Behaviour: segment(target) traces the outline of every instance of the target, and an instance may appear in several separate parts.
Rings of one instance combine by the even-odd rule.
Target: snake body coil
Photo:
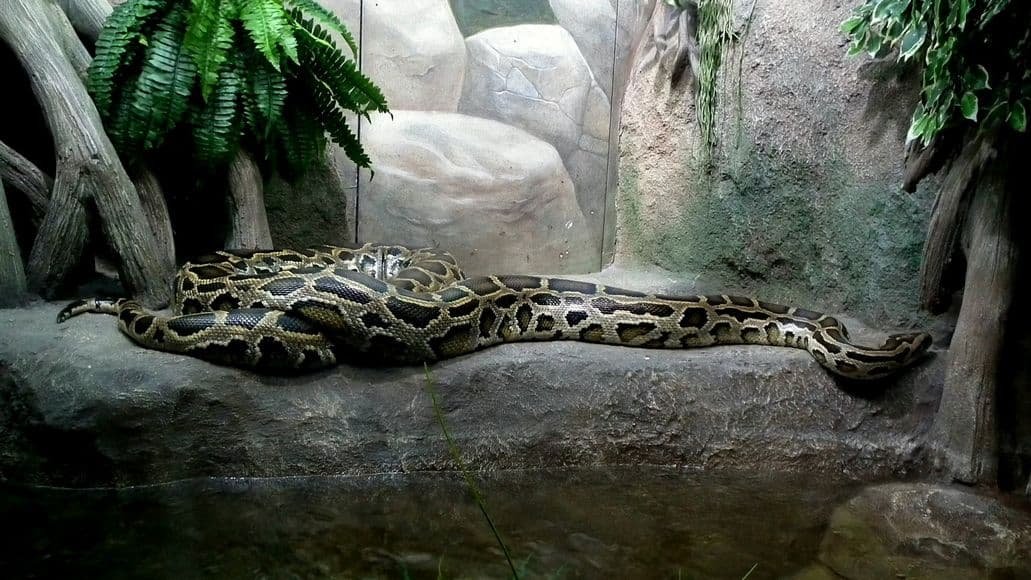
[[[369,362],[405,364],[445,359],[504,342],[539,340],[571,340],[650,348],[687,348],[734,344],[758,344],[806,349],[829,372],[852,379],[880,378],[912,364],[931,346],[928,333],[893,334],[877,349],[851,344],[846,328],[835,318],[805,309],[769,303],[752,298],[726,295],[664,296],[557,278],[526,276],[488,276],[465,279],[454,258],[444,251],[368,244],[357,249],[328,246],[302,251],[223,252],[186,264],[176,275],[172,317],[154,315],[132,300],[80,300],[68,305],[58,316],[58,323],[85,312],[117,314],[120,330],[141,346],[265,372],[294,372],[328,367],[345,358]]]

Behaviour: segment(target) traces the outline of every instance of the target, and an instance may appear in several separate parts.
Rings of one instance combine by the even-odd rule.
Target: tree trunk
[[[263,181],[258,166],[248,154],[241,149],[234,157],[229,167],[229,194],[227,198],[228,213],[230,225],[225,244],[228,249],[273,249],[272,241],[263,196]]]
[[[21,255],[16,238],[15,233],[4,190],[3,181],[0,181],[0,308],[12,307],[18,305],[26,299],[26,282]]]
[[[54,179],[44,173],[30,161],[2,142],[0,142],[0,178],[8,184],[22,193],[28,198],[36,218],[40,219],[44,216]]]
[[[971,198],[981,169],[996,153],[994,135],[985,135],[969,140],[958,157],[951,165],[935,201],[924,247],[920,273],[921,287],[921,305],[931,313],[940,313],[948,310],[952,294],[957,290],[958,283],[952,275],[955,271],[961,234],[964,230]]]
[[[148,167],[144,167],[132,178],[149,224],[157,240],[159,250],[167,268],[175,269],[174,241],[169,212],[163,190],[155,175]],[[102,30],[105,22],[113,10],[112,5],[106,0],[57,0],[75,31],[83,37],[95,42]]]
[[[998,472],[996,400],[998,389],[1011,387],[1001,372],[1005,336],[1017,274],[1018,245],[1010,213],[1015,183],[1008,177],[1010,157],[1005,146],[999,148],[1000,157],[986,165],[974,190],[964,235],[967,263],[963,301],[950,349],[943,396],[932,430],[932,441],[936,442],[947,461],[952,478],[962,482],[995,484]]]
[[[163,267],[170,271],[174,270],[176,266],[174,236],[167,204],[163,191],[157,178],[152,171],[144,166],[133,179],[149,227],[157,243],[159,255],[164,262]]]
[[[28,268],[30,288],[50,293],[64,281],[82,254],[87,234],[85,201],[95,204],[104,234],[119,258],[122,281],[143,303],[153,307],[163,306],[169,300],[171,272],[160,257],[157,242],[150,231],[137,193],[103,128],[99,115],[65,49],[71,42],[68,33],[78,42],[64,14],[52,0],[5,0],[5,7],[0,13],[0,36],[6,40],[25,68],[53,136],[57,165],[54,187],[47,213],[31,251]]]
[[[63,10],[74,29],[84,37],[96,42],[105,21],[112,11],[112,5],[106,0],[57,0],[58,5]]]

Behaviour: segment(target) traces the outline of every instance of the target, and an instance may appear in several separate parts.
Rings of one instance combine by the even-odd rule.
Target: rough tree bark
[[[986,163],[997,154],[994,145],[996,136],[992,134],[969,139],[958,156],[952,163],[937,195],[925,243],[921,266],[921,305],[932,313],[941,313],[948,309],[953,292],[958,289],[949,278],[959,256],[960,246],[959,242],[964,228],[972,193],[975,189],[979,173]]]
[[[237,152],[229,167],[229,194],[227,198],[229,225],[225,246],[231,249],[273,249],[272,241],[263,196],[263,180],[259,168],[253,159],[242,149]]]
[[[21,253],[17,241],[7,202],[2,179],[0,182],[0,308],[16,306],[24,301],[26,294],[26,281],[22,263]]]
[[[147,305],[157,307],[168,304],[171,272],[160,257],[157,242],[145,224],[146,218],[137,193],[104,131],[97,111],[86,91],[74,62],[81,58],[78,50],[68,46],[81,46],[63,12],[52,0],[6,0],[0,15],[0,35],[10,46],[26,70],[53,137],[57,164],[53,190],[45,217],[30,254],[28,273],[30,288],[47,294],[62,283],[82,254],[86,240],[86,203],[94,205],[99,215],[103,233],[119,258],[122,280],[129,290]]]
[[[27,159],[5,144],[0,141],[0,179],[26,196],[30,203],[35,218],[40,219],[44,216],[53,183],[53,179],[42,171]]]
[[[1006,331],[1017,278],[1018,244],[1010,213],[1015,188],[1010,176],[1010,163],[1019,160],[1004,146],[1000,146],[998,157],[986,163],[973,190],[962,240],[967,259],[967,266],[962,305],[949,352],[949,360],[942,400],[932,430],[932,439],[946,460],[951,477],[961,482],[995,484],[998,474],[998,444],[996,405],[998,389],[1013,387],[1001,373]]]
[[[157,240],[159,249],[166,268],[175,269],[175,254],[173,232],[167,202],[159,181],[149,167],[145,166],[130,176],[136,188],[150,227]],[[95,43],[113,9],[111,4],[106,0],[57,0],[71,25],[78,34]],[[85,73],[80,76],[85,81],[86,77]]]
[[[68,20],[77,32],[85,37],[95,41],[101,32],[104,23],[112,11],[111,3],[106,0],[57,0],[57,3],[67,16]]]
[[[229,213],[230,228],[225,247],[241,249],[272,249],[272,243],[263,198],[263,180],[256,164],[247,154],[241,151],[234,160],[229,171],[229,198],[227,202]],[[111,3],[106,0],[58,0],[75,29],[83,36],[95,41],[102,29],[105,21],[112,11]],[[170,223],[155,223],[168,215],[160,185],[149,170],[144,170],[136,183],[142,201],[162,247],[172,250],[171,229]],[[169,257],[174,261],[174,253],[168,253]],[[162,239],[167,231],[168,240]]]
[[[163,267],[169,271],[174,270],[176,266],[174,237],[169,210],[162,188],[157,178],[151,170],[145,167],[137,171],[132,180],[138,193],[142,207],[151,231],[156,241],[160,258],[163,262]]]

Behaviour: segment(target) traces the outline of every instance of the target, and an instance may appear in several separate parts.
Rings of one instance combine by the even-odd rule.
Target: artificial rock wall
[[[426,0],[398,3],[367,0],[325,0],[325,5],[341,17],[360,40],[362,70],[382,88],[394,114],[374,116],[371,121],[354,119],[376,172],[360,172],[337,150],[328,161],[330,168],[294,186],[274,180],[266,195],[276,246],[362,241],[442,246],[455,253],[468,273],[506,272],[575,273],[597,271],[611,260],[614,243],[614,199],[616,166],[609,152],[619,124],[610,122],[621,100],[634,47],[655,0],[551,0],[547,2],[475,2]]]
[[[900,191],[907,125],[918,96],[918,74],[885,61],[846,56],[847,42],[837,29],[861,0],[756,2],[750,26],[748,17],[753,1],[736,1],[738,51],[726,64],[720,92],[719,144],[711,171],[701,162],[694,99],[687,86],[670,91],[667,73],[656,67],[635,71],[622,108],[617,207],[617,263],[631,268],[656,267],[694,278],[702,291],[718,288],[762,295],[773,301],[807,304],[821,310],[851,313],[878,327],[926,323],[917,312],[917,276],[924,232],[933,198],[932,183],[911,194]],[[646,35],[641,52],[649,47]]]
[[[933,183],[910,195],[900,190],[906,127],[919,90],[916,72],[864,57],[850,58],[838,26],[860,2],[754,2],[736,2],[738,42],[721,84],[720,145],[712,169],[701,163],[693,95],[684,86],[671,91],[661,68],[640,68],[650,42],[655,0],[561,0],[503,3],[426,0],[399,5],[367,0],[326,0],[362,38],[362,68],[384,89],[395,115],[361,123],[361,135],[374,161],[375,176],[357,171],[338,150],[326,170],[293,187],[274,181],[267,196],[277,246],[372,241],[438,245],[453,250],[469,271],[571,273],[599,270],[613,262],[626,269],[659,269],[699,287],[760,294],[769,299],[853,314],[878,327],[927,323],[916,310],[916,276]]]

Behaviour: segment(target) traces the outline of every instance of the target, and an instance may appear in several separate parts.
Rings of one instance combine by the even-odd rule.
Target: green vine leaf
[[[1016,131],[1026,131],[1026,104],[1031,101],[1031,44],[1027,24],[1031,19],[1031,2],[1024,0],[865,0],[839,28],[852,41],[847,53],[853,55],[865,52],[878,58],[895,50],[899,61],[915,61],[923,64],[920,106],[915,110],[907,136],[910,140],[919,139],[925,146],[945,129],[972,122],[980,129],[992,129],[1003,126]]]
[[[925,23],[919,22],[907,29],[900,42],[899,51],[899,59],[905,61],[914,57],[923,46],[927,35],[927,28]]]
[[[1016,102],[1012,108],[1008,117],[1008,121],[1011,127],[1015,130],[1022,133],[1026,131],[1027,123],[1027,111],[1023,102]]]
[[[977,121],[978,109],[978,100],[976,95],[972,92],[966,92],[961,99],[960,104],[962,115],[967,119],[973,121]]]

